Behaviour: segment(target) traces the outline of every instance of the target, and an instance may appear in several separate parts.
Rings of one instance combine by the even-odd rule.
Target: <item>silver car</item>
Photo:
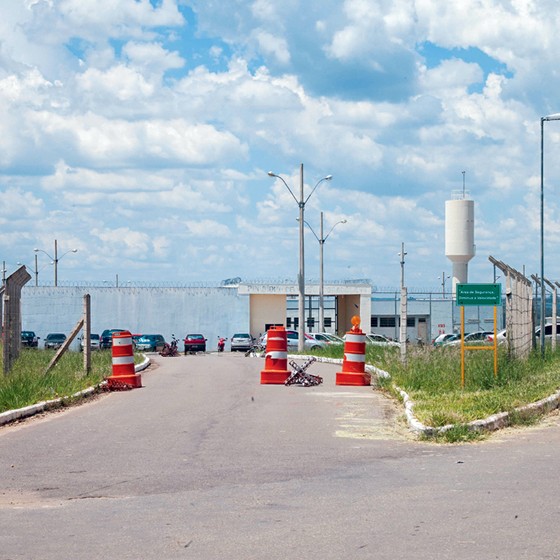
[[[383,335],[379,334],[372,333],[366,335],[366,343],[376,346],[383,346],[400,347],[400,344],[397,342],[389,339]]]
[[[231,352],[238,351],[245,351],[249,350],[252,346],[254,341],[253,337],[248,333],[237,333],[232,336],[231,341]]]
[[[329,333],[308,333],[310,337],[311,337],[317,341],[325,343],[327,345],[340,345],[344,344],[344,340],[336,336]]]

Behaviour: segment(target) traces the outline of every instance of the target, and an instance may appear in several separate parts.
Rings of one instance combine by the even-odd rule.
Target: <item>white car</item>
[[[471,333],[464,335],[464,345],[480,344],[488,343],[488,336],[493,334],[493,332],[487,331],[479,331]],[[460,333],[457,338],[445,343],[445,345],[456,346],[461,344],[461,338]]]
[[[498,344],[502,344],[507,342],[506,333],[506,329],[504,329],[498,332],[497,332],[496,336]],[[494,339],[494,334],[492,333],[487,336],[487,341],[493,343]]]
[[[313,350],[328,346],[325,342],[316,340],[309,334],[305,332],[305,339],[304,346],[306,349]],[[286,330],[287,340],[287,346],[289,350],[298,350],[299,334],[297,331],[290,330]],[[267,341],[267,332],[260,338],[260,342],[266,349]]]
[[[433,346],[440,346],[444,344],[448,341],[451,341],[456,335],[453,333],[442,333],[437,336],[432,342]]]
[[[344,340],[337,336],[330,333],[308,333],[310,337],[311,337],[317,341],[323,342],[327,345],[339,345],[344,344]]]
[[[401,347],[399,343],[389,339],[383,335],[371,333],[365,335],[365,340],[366,344],[374,346],[399,347]],[[343,338],[344,342],[346,339],[346,335],[344,335]]]
[[[545,340],[550,341],[552,338],[552,324],[549,317],[548,319],[547,317],[545,327]],[[557,341],[560,341],[560,322],[557,322],[556,337]],[[539,325],[535,330],[535,334],[537,341],[540,340],[540,334],[541,330]]]
[[[383,335],[372,333],[366,335],[366,343],[377,346],[381,346],[400,347],[400,344],[397,342],[389,339]]]

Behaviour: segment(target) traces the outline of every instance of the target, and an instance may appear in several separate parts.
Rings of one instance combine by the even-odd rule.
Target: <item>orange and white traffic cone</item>
[[[356,316],[352,318],[353,328],[346,333],[344,351],[344,355],[342,367],[342,371],[336,373],[336,385],[366,386],[371,384],[371,374],[365,371],[365,359],[366,337],[359,327],[360,319]]]
[[[261,384],[284,384],[291,372],[287,369],[287,335],[284,327],[273,327],[269,328],[267,335],[267,342],[265,358],[265,366],[261,373]]]
[[[112,335],[112,375],[106,379],[109,389],[142,388],[141,375],[135,372],[134,357],[131,332],[126,331],[121,331]]]

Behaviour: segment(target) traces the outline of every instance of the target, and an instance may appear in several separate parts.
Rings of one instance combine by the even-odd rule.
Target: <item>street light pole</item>
[[[541,137],[540,154],[540,241],[541,273],[541,290],[540,333],[541,355],[544,359],[545,351],[545,326],[546,304],[546,293],[544,283],[545,274],[544,271],[544,122],[549,121],[560,120],[560,113],[556,113],[540,118],[540,133]]]
[[[58,250],[57,241],[55,238],[54,243],[54,258],[45,251],[41,249],[37,248],[34,249],[35,253],[40,252],[44,253],[48,257],[53,261],[54,267],[54,286],[57,287],[58,285],[58,262],[67,254],[71,252],[76,253],[79,249],[74,249],[67,251],[62,255],[58,258]]]
[[[343,224],[347,223],[347,219],[340,220],[333,225],[326,236],[323,236],[323,211],[320,214],[320,236],[318,236],[307,221],[304,222],[309,228],[319,243],[320,247],[320,275],[319,298],[319,332],[324,332],[324,244],[334,229],[339,224]]]
[[[400,315],[400,330],[399,334],[401,359],[404,363],[406,359],[407,325],[407,290],[405,286],[405,257],[407,254],[405,251],[405,245],[402,241],[400,254],[401,276]]]
[[[300,166],[300,196],[298,200],[284,179],[280,176],[271,171],[267,172],[269,176],[280,179],[284,184],[298,205],[299,209],[299,260],[298,283],[298,351],[303,352],[305,339],[305,294],[304,245],[304,212],[306,203],[314,192],[321,182],[331,180],[333,175],[327,176],[318,181],[308,196],[304,200],[304,189],[303,162]]]
[[[442,288],[442,296],[444,300],[445,298],[445,287],[446,279],[448,279],[451,277],[448,275],[449,276],[445,276],[445,272],[442,272],[442,276],[437,278],[442,279],[442,284],[441,282]]]
[[[39,274],[38,267],[38,258],[37,254],[34,255],[35,265],[34,271],[35,279],[35,287],[39,286],[38,285],[38,272]],[[24,267],[29,268],[25,263],[19,262],[16,264],[26,266]]]
[[[55,238],[54,243],[54,286],[57,287],[57,280],[58,262],[57,241]]]
[[[298,284],[298,351],[304,352],[305,334],[305,269],[304,246],[304,211],[305,207],[304,196],[304,187],[303,162],[300,165],[300,198],[298,203],[299,209],[299,261]]]

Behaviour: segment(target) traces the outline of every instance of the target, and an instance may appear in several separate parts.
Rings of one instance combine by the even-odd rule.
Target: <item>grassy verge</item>
[[[498,412],[511,412],[515,409],[549,396],[560,388],[560,350],[553,354],[548,348],[543,362],[539,352],[532,354],[527,361],[509,359],[504,348],[499,348],[498,375],[493,374],[493,353],[489,351],[466,352],[465,387],[461,389],[461,372],[460,349],[456,347],[424,348],[410,347],[406,364],[400,362],[400,349],[373,347],[367,347],[366,362],[385,370],[391,375],[391,379],[380,379],[380,386],[394,397],[400,400],[400,395],[395,387],[399,387],[407,392],[414,403],[414,414],[425,426],[440,427],[451,423],[456,426],[444,438],[448,441],[463,441],[477,436],[464,427],[468,422],[485,418]],[[529,417],[514,413],[511,417],[511,423],[526,424],[535,421],[534,417]],[[321,350],[321,355],[342,358],[342,348]]]
[[[501,412],[507,412],[553,394],[560,386],[560,354],[547,352],[543,361],[538,353],[532,354],[527,361],[509,359],[504,349],[500,349],[498,361],[498,376],[493,375],[493,352],[466,352],[465,387],[461,389],[460,368],[460,348],[429,348],[411,354],[405,365],[397,359],[391,364],[385,365],[392,377],[392,383],[404,389],[415,403],[414,411],[417,418],[426,425],[436,427],[448,424],[463,424]]]
[[[103,379],[111,374],[112,362],[111,352],[102,351],[92,353],[91,364],[91,373],[85,377],[83,370],[83,355],[78,352],[67,352],[56,366],[47,375],[43,373],[56,352],[48,350],[23,349],[10,374],[4,376],[0,372],[0,412],[16,409],[43,401],[69,396],[86,388],[99,384]],[[0,368],[2,362],[0,353]]]

